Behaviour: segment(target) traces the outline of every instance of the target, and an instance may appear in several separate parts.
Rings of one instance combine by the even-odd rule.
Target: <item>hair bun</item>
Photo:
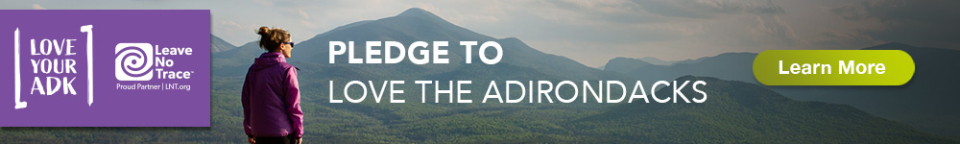
[[[279,28],[270,28],[265,26],[261,26],[257,31],[260,36],[259,44],[262,49],[269,51],[273,51],[280,48],[284,42],[290,41],[290,36],[289,32],[283,29]]]
[[[268,27],[264,26],[263,26],[261,27],[260,27],[258,32],[257,33],[261,35],[268,35],[270,30]]]

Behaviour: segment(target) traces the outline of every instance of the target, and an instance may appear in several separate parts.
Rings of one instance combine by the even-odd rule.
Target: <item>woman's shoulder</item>
[[[296,70],[297,68],[290,64],[286,62],[281,62],[277,64],[282,68],[283,68],[284,71]]]

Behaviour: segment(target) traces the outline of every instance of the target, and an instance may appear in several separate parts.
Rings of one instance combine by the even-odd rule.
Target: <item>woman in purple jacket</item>
[[[300,107],[300,96],[296,68],[286,62],[285,59],[290,57],[291,51],[294,45],[291,41],[290,35],[286,30],[275,28],[261,27],[257,33],[261,36],[259,43],[260,47],[267,51],[259,56],[248,70],[242,90],[242,100],[244,119],[243,123],[244,129],[250,143],[300,143],[303,133],[303,113]]]

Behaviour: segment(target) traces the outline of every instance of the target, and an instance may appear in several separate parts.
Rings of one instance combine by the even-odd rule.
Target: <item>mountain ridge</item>
[[[590,126],[578,131],[585,134],[616,135],[605,131],[629,130],[633,133],[621,133],[621,138],[626,137],[624,141],[609,141],[613,143],[621,142],[638,141],[657,143],[711,143],[724,142],[747,143],[956,143],[957,141],[921,132],[907,125],[880,118],[847,105],[832,104],[820,102],[807,102],[793,100],[756,84],[739,81],[721,80],[716,78],[706,77],[682,76],[677,81],[692,81],[701,80],[708,83],[702,90],[710,94],[707,102],[699,104],[652,104],[643,103],[621,104],[610,108],[605,112],[577,120],[573,123]],[[692,90],[687,89],[680,91],[688,96],[698,94]],[[670,95],[673,91],[667,90],[656,91],[658,95]],[[672,121],[679,121],[684,123],[670,125]],[[680,133],[684,136],[669,136]]]
[[[818,101],[841,104],[848,104],[864,111],[889,119],[908,124],[924,131],[960,139],[960,112],[952,111],[960,108],[960,106],[950,103],[954,101],[960,101],[960,98],[943,94],[958,86],[942,80],[947,79],[960,79],[960,76],[953,74],[952,71],[960,70],[960,66],[950,63],[960,58],[960,51],[940,48],[916,47],[903,43],[891,42],[859,49],[864,50],[902,50],[908,53],[913,58],[916,65],[916,72],[910,82],[902,86],[890,87],[827,86],[786,86],[766,87],[793,99],[807,101]],[[752,53],[729,53],[711,57],[700,58],[689,63],[678,63],[671,66],[645,66],[623,74],[646,81],[650,79],[657,79],[682,75],[710,76],[730,80],[736,80],[757,83],[752,73],[752,62],[756,55]],[[904,101],[905,96],[912,100]]]

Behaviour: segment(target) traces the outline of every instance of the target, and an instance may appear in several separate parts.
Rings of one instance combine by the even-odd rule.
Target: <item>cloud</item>
[[[254,0],[252,1],[260,5],[265,6],[272,6],[275,4],[271,1],[267,0]]]
[[[960,20],[956,16],[960,11],[955,6],[960,5],[960,1],[948,0],[872,0],[868,1],[856,2],[834,8],[830,11],[846,20],[856,22],[878,23],[883,27],[872,29],[859,29],[860,33],[868,36],[873,39],[889,42],[901,42],[913,45],[960,49]]]
[[[302,9],[298,9],[297,13],[300,15],[301,19],[308,19],[311,17]]]
[[[304,19],[305,20],[300,20],[300,24],[303,26],[310,28],[314,28],[317,26],[311,22]]]
[[[767,37],[764,41],[773,41],[777,44],[784,45],[790,45],[796,43],[798,39],[790,25],[783,22],[780,17],[776,16],[765,17],[763,16],[757,16],[756,20],[757,24],[749,30],[756,36]],[[764,43],[762,42],[752,42],[755,43]]]
[[[772,3],[772,1],[738,0],[683,0],[634,0],[633,2],[640,6],[644,10],[648,12],[665,16],[693,18],[711,18],[723,14],[739,14],[743,13],[756,14],[781,14],[786,13],[781,6]]]
[[[33,4],[31,5],[32,9],[38,10],[42,10],[47,8],[40,6],[42,5],[37,4]]]
[[[308,28],[313,29],[317,28],[316,24],[310,21],[310,17],[308,13],[301,8],[299,9],[297,9],[297,13],[300,17],[299,23],[303,26]]]
[[[234,21],[223,21],[219,24],[223,26],[227,26],[235,28],[242,28],[244,27]]]
[[[848,33],[833,31],[828,31],[820,33],[820,39],[814,42],[815,45],[825,46],[844,45],[874,45],[882,42],[874,39],[870,36],[859,33]]]

